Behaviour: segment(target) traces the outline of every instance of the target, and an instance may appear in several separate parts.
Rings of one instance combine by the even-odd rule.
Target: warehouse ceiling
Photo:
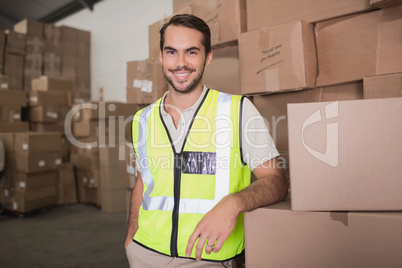
[[[12,29],[14,24],[26,18],[49,23],[54,23],[66,17],[86,8],[92,11],[95,4],[102,0],[0,0],[0,29]]]

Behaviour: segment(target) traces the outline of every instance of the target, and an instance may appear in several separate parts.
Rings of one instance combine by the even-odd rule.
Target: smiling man
[[[160,29],[160,60],[165,78],[169,83],[169,89],[161,99],[136,113],[133,120],[133,144],[138,160],[138,174],[136,183],[132,193],[127,235],[125,245],[130,267],[232,267],[233,259],[244,254],[244,228],[243,213],[284,199],[287,194],[287,183],[282,169],[278,168],[277,161],[278,153],[261,116],[249,100],[241,96],[231,95],[207,88],[202,82],[204,68],[211,63],[213,56],[208,25],[202,20],[192,15],[176,15]],[[245,135],[245,125],[259,130]],[[251,170],[258,180],[250,184]]]

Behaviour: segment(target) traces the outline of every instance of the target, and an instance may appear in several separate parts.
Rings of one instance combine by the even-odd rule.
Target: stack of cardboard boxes
[[[44,47],[43,32],[43,28],[42,23],[32,20],[26,19],[14,25],[14,31],[25,35],[26,43],[23,72],[23,90],[27,91],[31,89],[31,85],[30,81],[35,78],[42,74],[43,56]]]
[[[279,151],[289,157],[290,181],[290,200],[245,214],[246,234],[246,267],[290,267],[294,266],[311,267],[356,267],[401,266],[402,260],[397,248],[401,247],[402,232],[398,227],[402,222],[402,202],[400,195],[401,184],[400,179],[401,172],[398,162],[402,121],[401,98],[401,65],[402,48],[397,36],[401,28],[402,8],[400,1],[371,1],[394,3],[392,8],[378,9],[367,0],[352,1],[277,1],[247,0],[247,32],[239,34],[239,47],[242,94],[253,94],[254,104],[266,120],[269,129]]]
[[[13,31],[7,30],[5,33],[4,63],[3,68],[3,74],[7,75],[9,80],[9,90],[23,90],[24,60],[26,42],[24,34],[17,33]]]
[[[63,77],[74,79],[76,83],[76,90],[73,99],[90,99],[90,32],[80,30],[65,26],[61,27],[62,44],[61,67],[61,73]]]
[[[50,76],[60,76],[61,74],[62,45],[61,32],[61,28],[56,26],[52,24],[43,24],[44,51],[43,54],[43,74]]]
[[[128,177],[127,171],[132,173],[131,169],[121,172],[120,162],[125,161],[126,150],[133,146],[128,141],[131,135],[131,120],[133,114],[144,105],[130,104],[118,102],[90,102],[74,106],[72,110],[74,116],[71,135],[67,137],[73,145],[71,160],[77,171],[78,188],[79,198],[79,202],[96,204],[104,211],[110,213],[125,211],[126,207],[125,195],[127,185],[121,182],[121,176]]]
[[[54,205],[57,199],[58,168],[62,164],[61,157],[61,137],[59,133],[41,133],[24,132],[20,133],[4,133],[0,135],[6,149],[6,165],[7,167],[5,175],[1,182],[2,191],[0,195],[2,199],[1,203],[7,209],[19,212],[30,212],[37,209]]]
[[[26,92],[18,91],[4,90],[0,90],[0,132],[20,132],[29,130],[29,126],[28,122],[21,121],[22,115],[22,108],[27,105],[26,100]]]

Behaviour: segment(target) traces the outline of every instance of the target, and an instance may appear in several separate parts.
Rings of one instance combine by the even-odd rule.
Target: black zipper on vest
[[[161,120],[166,132],[171,145],[172,149],[174,153],[174,205],[172,213],[172,226],[170,246],[171,256],[174,257],[179,257],[177,247],[179,216],[180,195],[181,179],[182,160],[182,156],[181,152],[182,152],[191,128],[195,118],[199,110],[203,104],[209,92],[208,88],[200,104],[194,114],[190,124],[187,131],[186,135],[183,141],[182,147],[179,153],[176,152],[175,148],[167,127],[162,117],[161,111],[162,107],[162,102],[159,108],[160,120]]]

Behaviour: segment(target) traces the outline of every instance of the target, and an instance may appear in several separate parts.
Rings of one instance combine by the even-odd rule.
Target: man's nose
[[[177,65],[178,67],[182,67],[187,66],[187,62],[186,55],[184,54],[179,54],[177,61]]]

